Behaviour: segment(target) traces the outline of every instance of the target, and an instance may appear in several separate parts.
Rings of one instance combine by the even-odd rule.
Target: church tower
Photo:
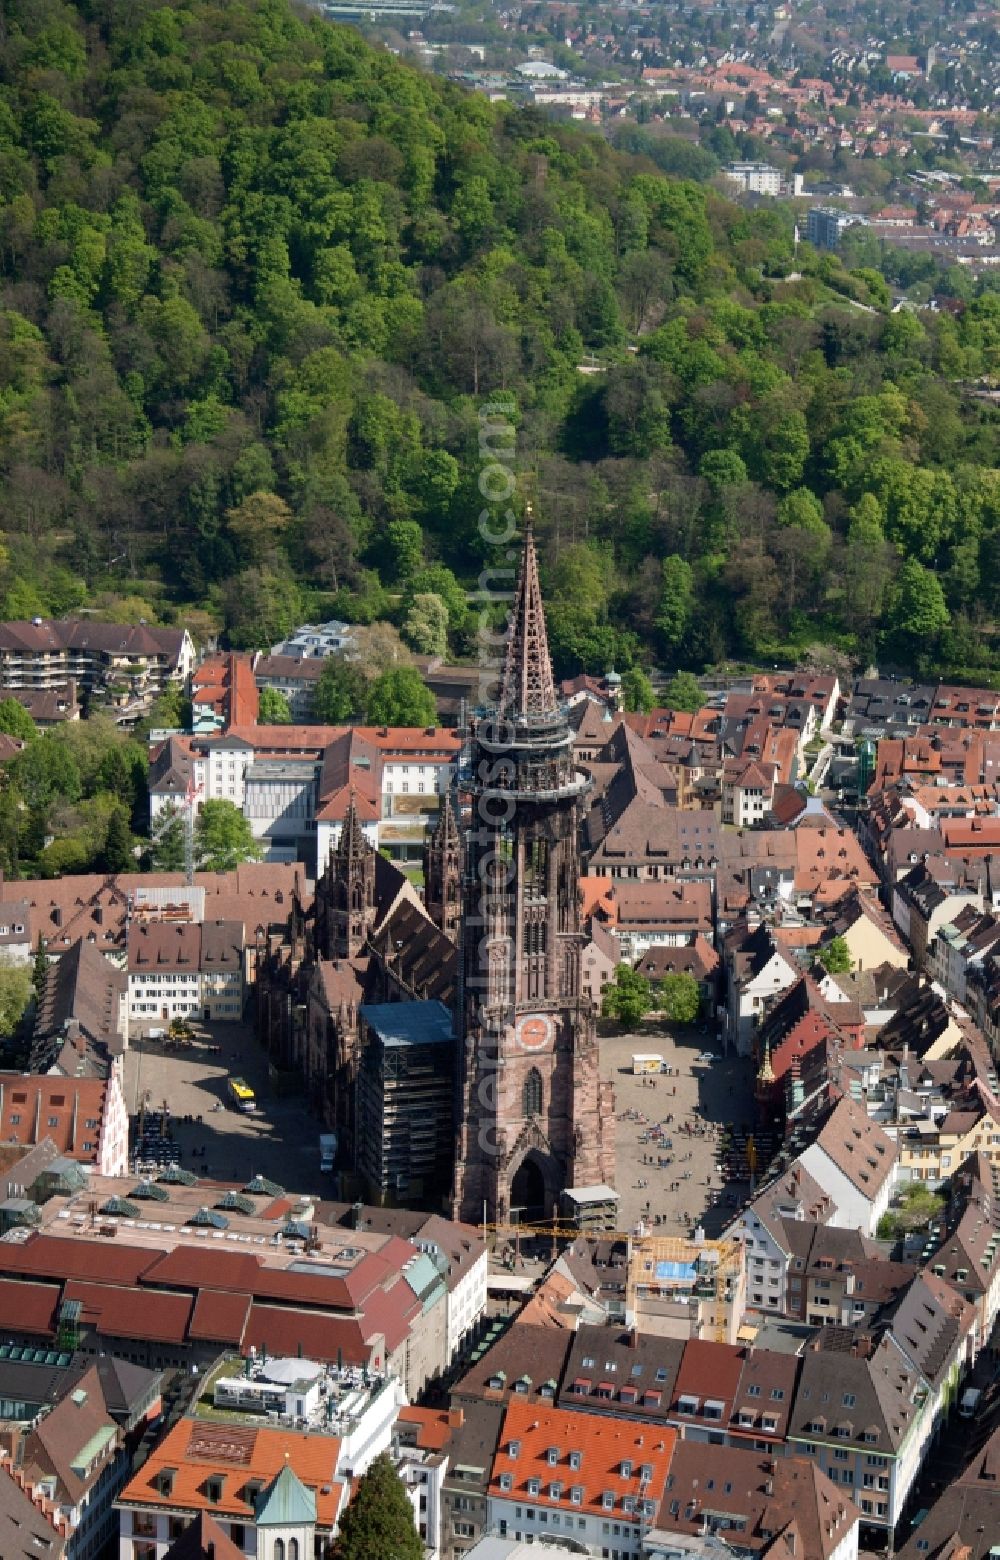
[[[451,941],[457,943],[461,912],[461,842],[450,792],[446,792],[435,828],[428,834],[424,847],[423,858],[425,907],[432,921]]]
[[[362,953],[375,918],[375,851],[364,834],[352,793],[335,850],[331,854],[325,874],[317,888],[316,903],[316,951],[318,956],[327,959],[354,959]]]
[[[495,711],[472,721],[469,784],[472,805],[466,850],[461,938],[459,1129],[453,1208],[455,1216],[472,1223],[506,1220],[515,1212],[521,1223],[550,1218],[564,1188],[614,1182],[613,1097],[610,1083],[601,1084],[593,1003],[582,994],[578,835],[582,801],[590,782],[574,767],[571,732],[553,680],[531,527],[526,535]]]

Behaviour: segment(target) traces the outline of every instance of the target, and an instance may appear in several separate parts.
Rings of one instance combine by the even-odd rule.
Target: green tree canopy
[[[437,724],[437,710],[435,698],[414,667],[394,666],[381,673],[372,683],[367,696],[367,716],[369,724],[391,726],[428,726]]]
[[[260,692],[259,699],[258,719],[261,724],[292,724],[292,714],[288,699],[280,690],[265,686]]]
[[[32,993],[32,973],[29,965],[2,960],[0,964],[0,1038],[9,1039],[15,1032],[29,1003]]]
[[[630,667],[622,676],[621,691],[624,709],[629,712],[648,713],[655,707],[655,692],[651,680],[641,667]]]
[[[175,804],[170,803],[159,812],[152,832],[151,863],[155,870],[162,872],[184,871],[186,864],[186,821],[182,809]]]
[[[651,987],[649,981],[627,964],[618,964],[614,979],[605,989],[602,1002],[602,1012],[605,1017],[611,1018],[623,1026],[634,1026],[652,1007]]]
[[[691,713],[695,713],[702,708],[705,702],[705,695],[694,675],[688,672],[678,672],[667,684],[663,693],[663,702],[665,707]]]
[[[693,1024],[698,1017],[701,1005],[701,993],[696,977],[685,971],[667,973],[656,986],[654,994],[655,1005],[672,1022],[679,1024]]]
[[[25,708],[18,700],[8,697],[0,701],[0,731],[24,742],[31,742],[38,734],[38,729]]]
[[[7,771],[15,787],[30,810],[41,813],[58,801],[76,802],[82,794],[80,766],[70,750],[54,734],[45,733],[21,751],[9,765]]]
[[[816,955],[816,962],[829,974],[847,974],[853,967],[853,961],[848,944],[843,937],[838,935],[822,946]]]
[[[422,1560],[424,1547],[414,1524],[413,1509],[388,1454],[383,1452],[372,1462],[360,1481],[354,1498],[341,1519],[339,1532],[333,1548],[333,1560],[406,1560]]]
[[[403,626],[403,636],[412,649],[422,655],[442,657],[446,655],[449,616],[445,602],[438,594],[428,592],[413,594]]]
[[[331,655],[325,659],[320,675],[313,689],[311,707],[313,720],[332,725],[346,724],[361,717],[365,709],[368,693],[367,680],[359,665],[338,655]]]
[[[121,806],[114,808],[109,818],[103,853],[103,867],[109,874],[135,870],[134,842],[126,811]]]
[[[259,860],[264,852],[254,836],[249,822],[234,804],[224,799],[210,799],[203,802],[196,820],[194,834],[195,858],[198,869],[206,871],[232,871],[244,862]]]

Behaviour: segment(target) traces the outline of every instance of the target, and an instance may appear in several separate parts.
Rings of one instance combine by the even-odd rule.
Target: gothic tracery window
[[[543,1099],[543,1088],[541,1076],[537,1068],[532,1068],[525,1079],[523,1091],[523,1114],[527,1117],[541,1114]]]

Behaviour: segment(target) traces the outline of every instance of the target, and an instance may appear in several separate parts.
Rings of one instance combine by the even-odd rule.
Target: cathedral
[[[614,1108],[611,1084],[600,1080],[595,1008],[581,988],[582,943],[579,901],[581,808],[589,782],[574,766],[571,729],[557,698],[551,667],[533,536],[526,536],[495,710],[472,720],[467,784],[470,809],[464,862],[457,1017],[459,1033],[458,1126],[453,1215],[469,1222],[548,1219],[561,1212],[558,1199],[565,1188],[614,1184]]]
[[[358,1080],[366,1039],[365,1004],[442,1002],[453,1014],[455,1046],[442,1048],[440,1066],[451,1071],[454,1106],[454,1164],[442,1168],[452,1185],[451,1214],[472,1223],[547,1220],[560,1213],[563,1190],[614,1184],[614,1104],[611,1084],[600,1080],[594,1004],[582,991],[579,834],[588,781],[574,766],[571,729],[558,699],[551,668],[533,537],[525,540],[495,709],[471,719],[466,759],[425,846],[423,900],[402,871],[380,855],[366,836],[353,798],[310,909],[295,904],[281,934],[258,932],[258,1029],[278,1071],[299,1074],[323,1124],[338,1133],[339,1165],[349,1184],[359,1165]]]

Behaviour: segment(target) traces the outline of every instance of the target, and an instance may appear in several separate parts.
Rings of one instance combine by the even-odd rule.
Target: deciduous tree
[[[225,799],[209,799],[202,803],[195,825],[195,858],[198,869],[208,871],[232,871],[244,862],[259,860],[264,852],[254,836],[249,822],[233,803]]]
[[[367,680],[359,665],[339,655],[332,655],[326,658],[312,693],[311,708],[313,719],[326,724],[341,725],[360,718],[364,711],[368,690]]]
[[[370,724],[390,726],[415,726],[422,727],[437,724],[437,710],[435,698],[414,667],[403,666],[389,668],[378,676],[371,685],[367,698],[367,717]]]
[[[676,674],[668,683],[664,691],[663,698],[665,707],[691,713],[695,713],[702,708],[705,702],[705,694],[693,673],[683,671]]]
[[[654,989],[655,1005],[672,1022],[679,1024],[693,1024],[699,1015],[701,1003],[701,994],[697,979],[686,970],[666,974]]]
[[[848,944],[842,935],[834,937],[816,953],[816,962],[830,975],[849,973],[853,966],[853,961]]]
[[[605,1017],[611,1018],[623,1026],[632,1026],[639,1022],[652,1006],[651,990],[649,981],[627,964],[618,964],[614,980],[605,989],[602,1002],[602,1012]]]
[[[258,721],[263,724],[290,724],[293,719],[288,699],[279,689],[265,687],[259,691]]]
[[[38,730],[33,720],[21,703],[13,698],[0,699],[0,731],[24,742],[31,742],[38,734]]]

